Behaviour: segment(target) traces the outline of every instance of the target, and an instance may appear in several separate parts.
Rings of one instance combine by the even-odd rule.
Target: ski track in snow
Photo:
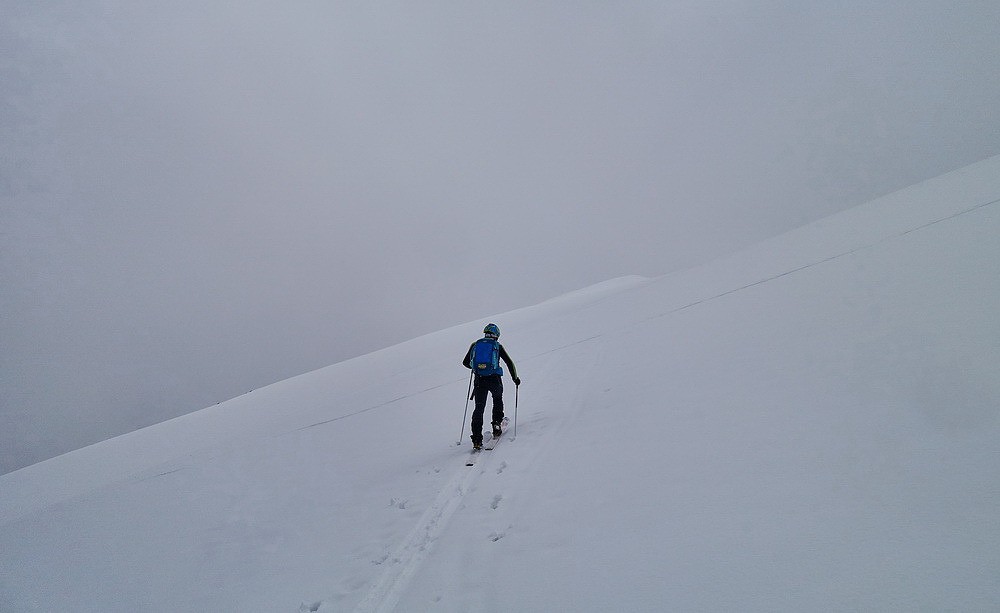
[[[434,542],[444,531],[451,517],[459,507],[465,494],[482,472],[474,467],[470,470],[463,466],[452,479],[448,481],[405,539],[387,558],[385,571],[371,587],[364,598],[354,610],[358,613],[388,613],[394,609],[413,576],[427,557]]]

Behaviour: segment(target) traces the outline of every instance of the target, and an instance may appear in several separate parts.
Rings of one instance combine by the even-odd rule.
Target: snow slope
[[[217,406],[0,476],[0,611],[609,611],[1000,610],[1000,321],[1000,160],[999,156],[844,212],[709,265],[656,279],[624,278],[520,310],[465,324],[276,384]],[[497,321],[522,377],[516,434],[467,469],[468,437],[459,431],[468,381],[461,356],[487,319]],[[514,389],[507,379],[508,415],[514,416]]]

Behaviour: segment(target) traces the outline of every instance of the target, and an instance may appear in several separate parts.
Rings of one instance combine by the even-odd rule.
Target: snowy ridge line
[[[798,272],[821,265],[840,258],[873,248],[887,242],[976,211],[996,204],[1000,202],[1000,198],[991,201],[979,204],[958,212],[901,232],[887,236],[879,240],[832,255],[762,279],[695,301],[662,313],[645,318],[642,322],[648,321],[671,315],[708,302],[791,275]]]
[[[604,336],[604,333],[595,335],[564,345],[547,350],[527,357],[522,360],[526,362],[552,353],[554,353],[581,344],[595,340],[596,340]]]
[[[947,221],[983,208],[1000,203],[1000,198],[991,201],[983,203],[947,216],[921,225],[900,233],[894,236],[888,237],[883,240],[888,240],[910,234],[945,221]]]
[[[427,392],[458,383],[465,382],[464,378],[453,380],[426,388],[417,392],[400,396],[379,404],[372,406],[353,412],[297,428],[284,434],[301,431],[326,424],[356,416],[406,399],[415,397]]]
[[[444,531],[449,521],[460,505],[465,493],[481,472],[474,470],[466,470],[464,466],[441,490],[436,498],[403,541],[386,560],[387,569],[372,585],[366,595],[355,609],[355,613],[390,613],[396,606],[413,577],[430,554],[433,544]]]

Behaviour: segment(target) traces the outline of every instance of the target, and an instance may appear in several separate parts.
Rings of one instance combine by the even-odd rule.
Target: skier
[[[498,341],[500,330],[496,324],[490,323],[484,327],[484,337],[471,345],[463,361],[464,366],[473,370],[474,376],[473,396],[476,401],[471,423],[471,438],[475,449],[481,449],[483,440],[482,429],[484,412],[488,393],[492,395],[493,400],[492,417],[492,434],[497,439],[501,434],[501,423],[504,417],[502,394],[503,390],[502,380],[503,370],[498,363],[501,359],[509,367],[510,374],[516,386],[521,384],[514,364],[504,348]]]

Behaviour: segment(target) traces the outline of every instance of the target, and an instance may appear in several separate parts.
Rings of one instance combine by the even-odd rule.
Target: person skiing
[[[464,366],[473,370],[474,384],[472,395],[476,402],[471,423],[471,437],[474,449],[482,448],[483,438],[482,430],[484,413],[488,394],[492,394],[493,402],[491,423],[493,437],[498,438],[501,434],[501,426],[504,416],[504,409],[502,397],[503,389],[502,381],[503,371],[499,364],[500,359],[505,363],[516,386],[521,385],[515,366],[509,355],[498,340],[500,333],[499,327],[491,322],[484,327],[484,337],[471,345],[463,361]]]

